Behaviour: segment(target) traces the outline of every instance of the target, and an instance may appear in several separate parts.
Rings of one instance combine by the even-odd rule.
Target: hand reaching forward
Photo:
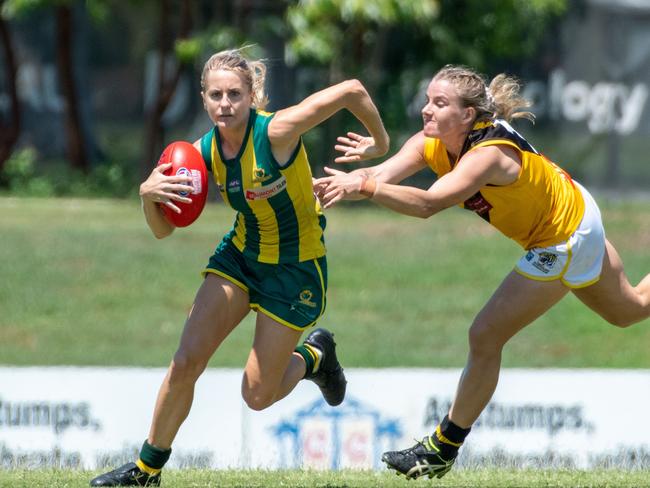
[[[324,167],[324,171],[331,176],[318,178],[313,181],[313,187],[316,194],[324,208],[328,208],[332,206],[337,202],[341,200],[358,200],[364,198],[359,192],[363,181],[367,178],[364,168],[348,173],[327,167]]]
[[[384,155],[387,151],[377,146],[373,137],[362,136],[353,132],[348,132],[346,137],[341,136],[336,138],[338,143],[334,149],[344,154],[335,159],[335,163],[344,163],[357,162],[378,157]]]
[[[188,176],[174,175],[167,176],[163,173],[172,166],[172,163],[167,163],[155,167],[147,179],[140,185],[140,195],[142,199],[163,204],[177,213],[181,213],[181,210],[172,202],[176,201],[186,203],[193,202],[190,198],[179,195],[178,192],[193,192],[193,186],[185,184],[191,182],[192,178]]]

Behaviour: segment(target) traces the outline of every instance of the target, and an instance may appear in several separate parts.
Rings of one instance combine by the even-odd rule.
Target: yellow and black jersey
[[[516,181],[505,186],[487,185],[461,205],[465,208],[474,211],[504,234],[517,242],[526,249],[550,246],[566,240],[577,228],[584,214],[584,202],[581,192],[566,172],[538,152],[504,120],[497,119],[490,121],[476,123],[469,134],[458,159],[454,162],[450,161],[446,148],[438,138],[425,138],[424,157],[427,163],[439,177],[452,171],[460,158],[474,149],[490,145],[507,145],[517,150],[521,160],[521,170]]]
[[[325,219],[318,201],[313,193],[311,172],[305,148],[301,140],[287,164],[280,166],[273,156],[268,136],[268,125],[274,114],[261,111],[251,110],[245,137],[239,154],[231,159],[224,159],[219,134],[216,126],[201,138],[202,155],[208,168],[212,173],[223,200],[237,211],[233,230],[226,237],[246,256],[263,263],[281,263],[300,262],[325,256],[324,237]]]

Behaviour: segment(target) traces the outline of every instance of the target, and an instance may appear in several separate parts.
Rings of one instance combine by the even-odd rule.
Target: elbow
[[[379,149],[381,153],[380,156],[383,156],[387,154],[390,147],[390,138],[387,132],[384,129],[384,136],[383,140],[377,141],[376,141],[378,149]]]
[[[167,237],[173,233],[174,229],[175,228],[171,227],[168,229],[152,229],[152,232],[155,238],[159,240],[163,239]]]
[[[360,94],[367,94],[367,91],[362,83],[357,79],[349,79],[343,82],[343,83],[347,88],[349,92]]]
[[[359,100],[365,97],[369,98],[369,94],[363,84],[357,79],[348,79],[340,84],[344,87],[344,91],[346,95],[347,101],[346,105],[354,104],[355,103],[359,103]]]
[[[422,219],[427,219],[437,213],[438,209],[430,205],[423,205],[419,210],[416,216]]]

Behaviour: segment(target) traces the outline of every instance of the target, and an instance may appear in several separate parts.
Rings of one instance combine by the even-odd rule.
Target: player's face
[[[252,94],[243,76],[236,71],[228,70],[211,70],[206,74],[204,90],[202,94],[204,106],[212,122],[220,129],[239,129],[247,124],[249,112],[252,105]]]
[[[423,131],[425,136],[439,138],[443,140],[465,132],[468,124],[472,123],[472,114],[469,108],[463,106],[462,102],[453,84],[448,81],[443,79],[439,80],[433,79],[429,85],[426,92],[426,103],[422,110],[423,124]]]

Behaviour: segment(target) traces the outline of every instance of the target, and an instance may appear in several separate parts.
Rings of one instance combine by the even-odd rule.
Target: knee
[[[476,318],[469,330],[468,334],[470,354],[473,358],[487,358],[500,355],[504,344],[498,337],[490,323],[486,321]]]
[[[275,400],[275,395],[271,392],[265,390],[261,388],[242,388],[242,397],[249,408],[256,411],[264,410],[273,404]]]
[[[193,355],[179,349],[175,354],[170,367],[169,374],[170,383],[181,384],[195,383],[205,368],[204,362],[196,359]]]

